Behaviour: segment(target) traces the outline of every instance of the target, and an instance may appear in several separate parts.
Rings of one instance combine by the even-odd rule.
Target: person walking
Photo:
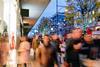
[[[69,45],[67,50],[66,51],[65,62],[64,63],[65,67],[80,67],[79,53],[82,45],[82,41],[79,39],[75,39],[77,40],[73,40],[70,45]]]
[[[29,63],[30,51],[30,43],[28,42],[26,37],[24,36],[21,37],[21,42],[18,50],[19,54],[19,62],[18,60],[19,64],[18,66],[22,66],[24,64],[25,67],[29,67],[26,65]]]
[[[38,48],[37,59],[38,63],[39,61],[40,67],[54,67],[54,66],[58,67],[57,55],[56,51],[52,45],[50,43],[49,35],[44,35],[43,40],[43,45],[40,45]]]
[[[32,42],[32,46],[34,53],[34,61],[36,58],[36,51],[39,45],[39,36],[37,35],[36,34],[33,38]]]
[[[1,67],[6,67],[6,66],[8,59],[9,51],[10,47],[9,49],[8,37],[3,37],[1,41],[0,50],[0,56],[1,54],[0,59],[0,64],[3,66]]]

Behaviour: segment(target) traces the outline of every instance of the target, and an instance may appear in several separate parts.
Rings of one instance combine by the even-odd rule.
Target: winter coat
[[[18,51],[19,53],[19,61],[17,61],[21,64],[30,62],[29,61],[30,53],[30,43],[26,41],[22,42],[21,41],[20,46]]]
[[[7,42],[3,42],[0,46],[0,64],[5,65],[6,64],[8,60],[9,48],[9,44]]]

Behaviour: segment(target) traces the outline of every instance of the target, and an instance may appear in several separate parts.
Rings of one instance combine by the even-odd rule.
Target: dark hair
[[[82,42],[82,40],[80,39],[75,39],[72,41],[72,45],[74,45]]]
[[[74,50],[73,45],[77,45],[78,43],[82,43],[82,39],[73,39],[70,44],[69,46],[68,44],[68,50],[73,50],[73,48]]]
[[[49,37],[49,35],[47,34],[43,35]]]
[[[97,31],[100,31],[100,28],[97,28]]]
[[[50,37],[48,36],[50,35],[46,34],[43,36],[42,41],[43,41],[44,36]]]

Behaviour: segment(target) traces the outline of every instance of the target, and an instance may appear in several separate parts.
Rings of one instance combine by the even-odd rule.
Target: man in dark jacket
[[[67,62],[68,63],[70,67],[80,67],[79,53],[80,49],[82,45],[81,39],[75,39],[77,40],[73,40],[69,46],[68,44],[68,47],[66,51],[65,64]]]

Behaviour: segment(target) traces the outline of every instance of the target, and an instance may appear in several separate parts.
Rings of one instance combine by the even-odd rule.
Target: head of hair
[[[49,35],[47,34],[43,35],[49,37]]]
[[[80,39],[75,39],[72,41],[72,45],[77,45],[77,44],[82,42],[82,40]]]
[[[100,28],[97,28],[97,31],[100,31]]]
[[[42,38],[42,40],[45,36],[50,37],[48,34],[45,34]]]
[[[77,43],[82,43],[82,39],[73,39],[70,44],[69,46],[68,44],[68,50],[73,50],[74,49],[73,46],[79,44]]]

